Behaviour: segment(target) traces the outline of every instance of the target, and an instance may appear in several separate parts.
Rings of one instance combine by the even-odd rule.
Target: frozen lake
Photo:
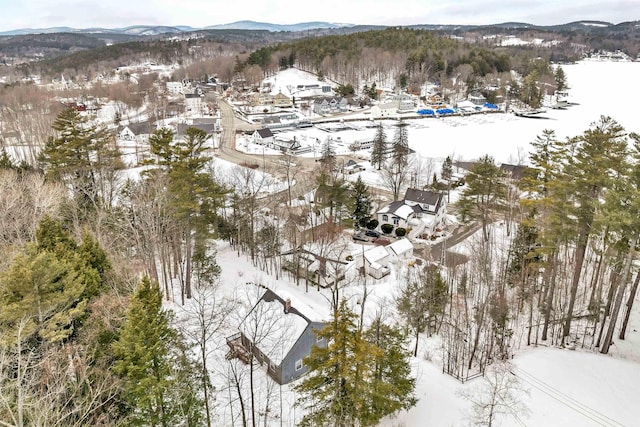
[[[498,163],[502,162],[513,163],[529,151],[531,141],[545,129],[555,130],[557,137],[562,139],[580,134],[602,115],[610,116],[630,131],[640,132],[640,124],[637,119],[638,111],[633,105],[640,97],[640,86],[637,82],[637,77],[640,73],[640,63],[583,61],[576,64],[563,66],[570,87],[569,100],[577,104],[563,110],[549,110],[544,114],[545,118],[522,118],[509,114],[478,115],[470,117],[449,117],[441,119],[427,119],[416,122],[421,128],[413,128],[409,130],[410,146],[423,156],[437,158],[452,155],[454,159],[472,160],[486,154],[493,156]]]

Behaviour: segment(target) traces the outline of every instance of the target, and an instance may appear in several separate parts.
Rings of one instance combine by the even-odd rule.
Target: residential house
[[[248,97],[250,105],[255,106],[264,106],[273,104],[273,97],[268,93],[256,92],[252,92]]]
[[[294,307],[290,298],[283,298],[267,288],[260,299],[243,320],[239,326],[239,332],[226,340],[231,350],[227,354],[227,359],[238,358],[249,364],[252,355],[260,364],[266,365],[268,375],[280,385],[290,383],[305,374],[309,370],[304,364],[304,358],[308,356],[314,346],[326,347],[326,340],[317,336],[317,332],[324,328],[326,324],[317,318],[313,320],[307,316],[316,317],[313,313]]]
[[[298,155],[299,154],[308,153],[312,151],[313,147],[309,145],[303,145],[294,137],[293,139],[275,138],[272,145],[274,149],[280,150],[282,152],[286,154]]]
[[[348,102],[346,98],[342,97],[328,98],[324,97],[322,98],[317,98],[313,100],[313,112],[321,115],[345,112],[348,110]]]
[[[377,218],[380,224],[392,224],[396,228],[400,227],[413,230],[411,236],[415,236],[419,233],[428,232],[433,233],[437,227],[442,224],[446,213],[446,198],[444,194],[427,190],[421,190],[409,188],[406,192],[403,200],[395,201],[385,206],[376,213]]]
[[[118,141],[135,141],[136,136],[132,130],[127,126],[125,126],[118,134],[118,138],[117,136]]]
[[[201,113],[203,108],[203,104],[201,95],[194,93],[184,93],[185,103],[185,110],[188,112]]]
[[[468,100],[474,104],[479,106],[483,106],[487,101],[486,97],[481,93],[478,91],[473,91],[468,95]]]
[[[358,163],[353,160],[350,160],[343,166],[342,171],[343,173],[350,174],[361,172],[367,169],[365,167],[363,164]]]
[[[407,112],[415,110],[416,106],[414,100],[410,95],[406,94],[393,95],[393,101],[397,104],[397,108],[398,112]]]
[[[389,117],[395,116],[398,110],[398,102],[390,102],[388,103],[383,103],[375,105],[371,108],[371,114],[372,118],[376,118]]]
[[[274,135],[271,129],[266,128],[262,128],[255,131],[252,135],[252,141],[257,144],[264,145],[268,146],[273,144],[274,140]]]
[[[292,105],[292,99],[285,95],[280,92],[279,93],[273,96],[272,98],[272,102],[275,107],[280,107],[284,108],[293,106]]]
[[[443,98],[441,94],[437,93],[427,96],[427,104],[431,106],[433,108],[446,108],[446,105]]]
[[[136,165],[149,157],[149,139],[154,127],[148,120],[147,122],[131,123],[118,132],[116,139],[116,143],[120,149],[123,149],[135,156]]]

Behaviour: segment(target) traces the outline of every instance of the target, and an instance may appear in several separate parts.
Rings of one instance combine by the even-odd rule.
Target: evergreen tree
[[[82,274],[76,271],[72,262],[48,251],[39,251],[34,245],[29,245],[24,252],[16,257],[11,266],[0,278],[0,324],[4,330],[14,328],[21,322],[26,320],[26,325],[22,335],[24,339],[36,338],[51,343],[58,343],[68,338],[75,331],[75,324],[86,314],[87,300],[83,296],[86,287],[85,278]]]
[[[327,340],[329,344],[326,348],[313,347],[310,355],[303,360],[310,372],[304,377],[303,381],[293,388],[300,394],[298,404],[307,407],[308,411],[301,422],[302,426],[324,425],[347,426],[355,425],[365,413],[366,403],[366,388],[365,381],[369,380],[372,372],[366,367],[370,360],[380,355],[380,350],[365,341],[356,324],[356,316],[347,306],[343,299],[336,311],[330,324],[318,333],[318,337]]]
[[[91,208],[102,205],[106,196],[101,189],[103,180],[107,179],[113,171],[124,168],[112,138],[104,128],[91,125],[86,117],[81,115],[75,108],[68,108],[60,113],[53,124],[53,129],[57,135],[49,137],[39,157],[47,175],[51,179],[60,180],[68,184],[73,190],[74,197],[83,208]]]
[[[568,88],[566,76],[562,67],[561,66],[557,66],[554,73],[554,78],[556,85],[556,90],[558,91],[562,91]]]
[[[463,192],[459,204],[463,220],[467,221],[471,219],[480,221],[482,225],[484,239],[488,240],[489,236],[488,231],[488,226],[492,220],[491,214],[498,209],[504,197],[505,189],[505,185],[503,181],[503,175],[499,167],[495,163],[492,157],[485,155],[473,166],[466,178],[467,187]]]
[[[28,244],[25,248],[13,261],[10,267],[0,278],[0,324],[9,327],[15,327],[20,321],[27,320],[24,338],[34,337],[49,342],[62,342],[75,333],[77,327],[85,316],[89,299],[99,293],[103,281],[100,270],[107,271],[110,265],[106,255],[95,241],[88,240],[79,247],[59,222],[46,217],[40,224],[36,232],[36,243]],[[88,256],[89,252],[93,253],[95,258]]]
[[[325,171],[330,172],[335,169],[336,159],[335,149],[333,145],[333,140],[329,137],[328,137],[322,147],[320,162],[322,166]]]
[[[391,161],[395,168],[403,168],[407,166],[410,152],[408,141],[407,124],[401,121],[396,126],[396,130],[393,138],[391,150]]]
[[[386,136],[382,124],[379,124],[376,131],[373,141],[371,156],[371,164],[379,170],[380,170],[386,156],[387,145]]]
[[[626,174],[628,167],[628,153],[626,135],[623,127],[609,117],[602,116],[599,121],[593,123],[591,127],[580,136],[572,138],[569,143],[572,147],[574,154],[567,159],[567,179],[565,183],[571,195],[572,201],[569,212],[576,218],[575,227],[577,234],[575,260],[567,311],[563,331],[563,337],[569,336],[577,290],[579,284],[588,243],[597,214],[601,209],[601,199],[605,191],[613,187],[613,182]]]
[[[435,322],[438,316],[442,316],[447,300],[448,287],[441,275],[439,268],[434,265],[428,265],[414,278],[410,280],[403,289],[397,301],[397,309],[408,325],[414,331],[415,337],[414,357],[417,357],[419,337],[419,334],[427,330],[430,325]]]
[[[540,108],[542,100],[544,94],[543,93],[538,86],[538,82],[539,76],[538,71],[534,70],[525,78],[523,84],[520,95],[520,100],[530,106],[534,108]]]
[[[15,165],[13,163],[11,159],[6,151],[5,147],[2,147],[2,151],[0,157],[0,169],[15,169]]]
[[[392,414],[401,409],[407,409],[415,404],[413,396],[414,380],[411,379],[407,361],[402,349],[402,337],[397,330],[380,325],[377,329],[368,333],[366,338],[358,327],[355,314],[349,309],[344,299],[336,309],[330,324],[317,333],[329,343],[326,348],[313,347],[311,354],[303,360],[310,370],[299,385],[293,387],[300,396],[297,404],[305,407],[308,411],[301,422],[301,426],[322,425],[347,426],[359,425],[364,426],[375,426],[384,416]],[[370,341],[380,340],[380,346]]]
[[[221,205],[225,190],[215,182],[206,167],[211,158],[205,155],[205,144],[207,137],[205,132],[196,128],[188,128],[185,137],[174,142],[173,134],[169,129],[164,128],[155,132],[150,139],[151,151],[157,158],[151,162],[159,165],[169,178],[168,191],[170,198],[169,206],[173,217],[183,230],[186,266],[184,280],[184,296],[191,298],[191,270],[194,232],[197,232],[196,239],[204,239],[208,237],[209,223],[215,222],[217,209]]]
[[[329,174],[324,168],[317,178],[318,187],[316,191],[316,197],[319,201],[319,206],[329,211],[325,215],[330,222],[347,226],[351,225],[350,222],[353,202],[350,197],[350,188],[348,184],[345,180],[334,174]]]
[[[444,161],[442,165],[441,172],[441,177],[447,184],[447,201],[449,202],[450,191],[451,187],[451,182],[453,175],[453,166],[451,157],[447,156]]]
[[[352,192],[354,200],[354,204],[353,217],[357,226],[361,227],[365,227],[371,217],[371,197],[368,188],[359,175],[356,182],[352,184]]]
[[[126,401],[130,415],[131,426],[159,426],[168,427],[177,425],[198,426],[202,423],[202,403],[198,397],[197,388],[198,371],[186,355],[182,337],[170,325],[171,316],[161,308],[162,298],[160,289],[147,278],[143,278],[130,302],[126,320],[119,339],[114,345],[114,352],[117,359],[113,369],[122,378]]]
[[[381,350],[373,361],[373,375],[367,391],[369,400],[368,411],[361,425],[377,425],[382,418],[402,410],[408,410],[418,402],[413,393],[415,388],[415,379],[411,377],[411,368],[409,362],[409,352],[405,350],[406,336],[399,328],[385,324],[377,318],[364,334],[367,341],[376,346]]]

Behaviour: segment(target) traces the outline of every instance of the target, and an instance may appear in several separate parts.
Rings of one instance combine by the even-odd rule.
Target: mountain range
[[[208,26],[203,28],[197,28],[189,26],[163,26],[139,25],[120,28],[88,28],[80,29],[68,27],[56,27],[32,29],[28,28],[0,32],[0,36],[8,36],[49,33],[113,34],[118,35],[143,36],[150,36],[162,34],[185,33],[202,30],[257,30],[273,32],[298,32],[319,29],[328,29],[351,28],[360,25],[345,23],[333,23],[320,21],[299,23],[286,25],[245,20],[226,24]],[[518,29],[532,28],[554,30],[577,30],[581,29],[585,31],[611,30],[621,26],[627,26],[635,23],[626,23],[614,24],[602,21],[577,21],[572,23],[550,26],[542,26],[525,23],[513,22],[485,25],[434,25],[428,24],[407,26],[413,28],[437,30],[467,30],[475,28],[488,28],[492,27],[505,29],[509,28]],[[637,20],[634,26],[638,27]]]

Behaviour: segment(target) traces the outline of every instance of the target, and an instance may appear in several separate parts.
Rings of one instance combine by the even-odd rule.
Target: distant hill
[[[153,36],[169,34],[187,33],[205,30],[237,30],[283,32],[301,32],[313,30],[331,30],[341,33],[345,31],[350,32],[384,28],[386,26],[376,25],[365,25],[345,23],[334,23],[319,21],[305,22],[285,25],[247,20],[198,28],[183,25],[171,26],[138,25],[119,28],[90,28],[78,29],[69,27],[31,28],[0,32],[0,36],[9,36],[33,34],[66,33],[127,35],[132,36]],[[601,33],[608,34],[621,31],[634,32],[640,31],[640,21],[623,22],[618,24],[603,21],[583,20],[558,25],[544,26],[521,22],[510,22],[482,25],[430,24],[419,24],[404,26],[410,28],[440,31],[468,31],[480,29],[513,30],[567,31],[573,31],[585,33]]]
[[[187,26],[179,26],[175,27],[169,26],[158,26],[139,25],[120,28],[102,28],[98,27],[90,28],[78,29],[67,27],[57,27],[33,29],[22,29],[0,32],[0,36],[10,36],[34,34],[67,33],[94,34],[120,34],[146,36],[170,33],[178,33],[194,31],[194,28]]]
[[[286,25],[276,24],[246,20],[226,24],[209,26],[205,29],[235,29],[252,30],[283,31],[289,31],[293,32],[304,31],[315,29],[342,28],[355,26],[352,24],[347,24],[323,22],[318,21],[301,23]]]

